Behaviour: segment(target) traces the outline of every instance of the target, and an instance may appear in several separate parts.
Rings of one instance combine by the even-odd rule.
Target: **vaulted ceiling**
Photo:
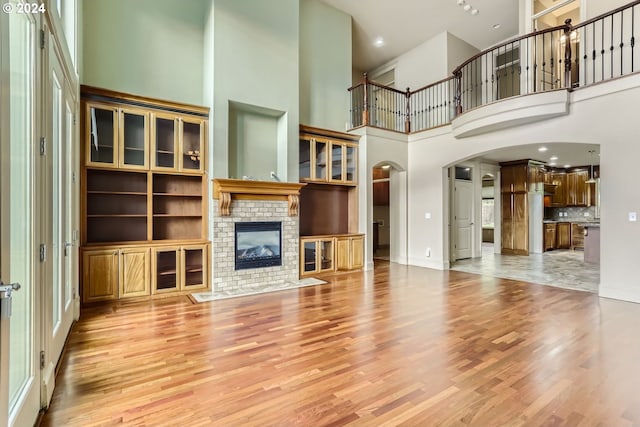
[[[408,51],[442,32],[447,31],[479,49],[483,49],[514,36],[518,33],[518,0],[344,0],[322,0],[326,3],[352,16],[353,28],[353,68],[359,71],[369,71]],[[384,40],[384,45],[378,47],[374,45],[375,40],[380,37]],[[478,11],[474,16],[471,12],[474,8]],[[493,29],[495,24],[499,24],[499,28]],[[466,12],[464,6],[470,6]]]

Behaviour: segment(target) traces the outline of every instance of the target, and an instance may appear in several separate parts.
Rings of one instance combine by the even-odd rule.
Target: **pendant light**
[[[589,184],[596,183],[596,179],[594,178],[593,161],[593,156],[595,152],[595,150],[589,150],[588,153],[590,154],[591,160],[591,170],[590,177],[585,183]]]

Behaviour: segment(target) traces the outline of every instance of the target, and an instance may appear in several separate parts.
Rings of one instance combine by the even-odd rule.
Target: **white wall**
[[[200,105],[203,101],[202,71],[203,67],[203,43],[204,21],[209,0],[193,0],[186,2],[177,2],[170,0],[84,0],[82,7],[82,66],[81,83],[88,85],[145,96]]]
[[[276,172],[283,181],[298,181],[298,175],[299,73],[299,45],[298,41],[299,5],[298,0],[272,0],[268,2],[227,0],[214,0],[213,9],[208,18],[214,21],[206,24],[213,34],[208,36],[213,45],[213,90],[214,94],[213,117],[210,128],[213,145],[213,175],[217,177],[228,177],[228,151],[229,103],[234,102],[285,112],[282,123],[286,123],[286,139],[278,143],[278,168]]]
[[[300,113],[300,123],[321,128],[336,130],[344,130],[349,104],[347,89],[352,85],[352,68],[351,17],[344,13],[318,0],[300,0]]]
[[[477,54],[480,50],[461,39],[447,32],[447,69],[450,75],[459,66],[467,60]]]
[[[640,145],[632,143],[637,139],[637,112],[640,107],[640,75],[636,74],[603,84],[576,90],[571,95],[570,113],[565,116],[461,139],[453,137],[450,126],[409,136],[408,158],[409,212],[409,232],[408,236],[409,260],[411,264],[440,268],[448,267],[446,206],[448,198],[446,174],[442,172],[444,167],[495,149],[516,145],[562,142],[600,144],[601,150],[600,162],[603,172],[602,184],[601,239],[601,295],[640,302],[640,266],[635,258],[638,252],[636,242],[640,241],[640,222],[627,222],[628,212],[640,212],[640,194],[633,185],[629,185],[629,171],[635,170],[640,154]],[[425,257],[425,247],[433,249],[430,259]],[[432,212],[432,220],[425,219],[424,212]]]
[[[631,2],[628,0],[582,0],[582,6],[585,10],[586,19],[589,19],[610,11]],[[636,6],[636,14],[638,10]]]
[[[358,175],[359,221],[360,233],[366,233],[367,237],[365,244],[365,268],[370,270],[373,266],[373,253],[371,239],[373,228],[372,223],[375,218],[373,212],[373,181],[372,168],[381,164],[389,164],[393,166],[390,172],[390,204],[389,208],[390,226],[390,255],[391,261],[403,264],[407,264],[407,169],[408,163],[407,159],[408,147],[406,135],[373,128],[360,128],[352,133],[362,135],[359,142],[359,171]]]

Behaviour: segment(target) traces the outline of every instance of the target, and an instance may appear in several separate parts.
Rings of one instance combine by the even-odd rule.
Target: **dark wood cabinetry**
[[[555,223],[544,223],[544,251],[552,250],[556,248],[557,224]]]
[[[501,220],[502,228],[501,247],[504,254],[529,255],[529,230],[528,193],[529,189],[543,184],[544,177],[539,163],[526,160],[517,162],[501,163],[501,192],[502,216]]]
[[[555,187],[555,191],[551,198],[551,207],[585,207],[591,205],[590,197],[592,193],[591,186],[585,182],[589,179],[589,171],[575,171],[573,172],[555,172],[551,173],[551,182]]]
[[[571,223],[571,249],[584,249],[584,225],[576,223]]]
[[[566,222],[556,223],[556,248],[561,249],[569,249],[571,246],[571,223]]]
[[[554,172],[550,174],[551,178],[551,182],[555,187],[554,193],[551,198],[551,207],[562,207],[566,206],[566,199],[567,177],[566,173],[560,173]]]
[[[570,206],[585,207],[589,205],[589,197],[588,186],[585,182],[589,179],[589,175],[588,171],[579,171],[577,172],[571,172],[567,174],[566,206]]]

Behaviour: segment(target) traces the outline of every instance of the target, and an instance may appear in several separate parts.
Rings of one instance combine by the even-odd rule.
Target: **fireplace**
[[[240,270],[276,266],[282,266],[281,248],[282,246],[282,238],[281,234],[282,226],[282,222],[235,222],[235,270]]]

